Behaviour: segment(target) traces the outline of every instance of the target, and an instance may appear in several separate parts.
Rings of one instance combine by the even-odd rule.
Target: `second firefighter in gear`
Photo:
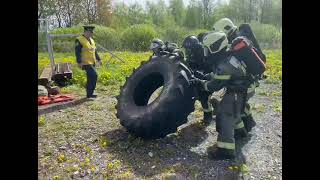
[[[263,53],[249,25],[247,24],[241,24],[239,27],[235,26],[231,20],[227,18],[222,18],[215,23],[213,27],[214,30],[223,31],[227,34],[228,41],[229,45],[231,45],[233,40],[240,36],[244,36],[248,38],[252,42],[258,53],[258,54],[265,63],[266,61],[266,57]],[[242,109],[241,116],[245,126],[249,133],[252,129],[256,124],[256,123],[253,118],[252,115],[248,101],[250,98],[254,96],[255,92],[255,88],[259,86],[259,82],[258,81],[259,77],[255,77],[254,79],[255,79],[249,86],[247,90],[246,103],[245,101],[244,106]]]
[[[242,108],[245,96],[245,92],[248,84],[245,67],[241,63],[240,61],[233,56],[228,54],[227,48],[223,48],[218,52],[228,55],[224,59],[220,61],[213,72],[208,75],[212,78],[210,80],[206,80],[194,79],[192,83],[196,84],[205,91],[210,92],[214,92],[219,90],[225,87],[227,89],[219,105],[216,120],[216,127],[218,134],[217,142],[216,146],[217,148],[213,151],[208,151],[209,157],[212,157],[214,159],[231,159],[235,158],[235,138],[245,137],[247,136],[247,132],[241,119],[241,108]],[[215,45],[208,47],[211,52],[214,52]],[[215,43],[226,43],[227,40],[222,38],[222,40]],[[223,36],[221,32],[219,36]]]
[[[203,76],[202,72],[206,69],[206,65],[204,64],[204,60],[203,47],[199,42],[199,41],[196,36],[191,35],[185,38],[182,44],[182,46],[184,49],[185,53],[186,61],[191,69],[195,72],[196,77]],[[203,120],[205,124],[209,124],[213,119],[213,107],[210,101],[211,93],[203,90],[197,89],[198,99],[200,102],[203,109]]]
[[[149,49],[152,50],[153,53],[151,57],[154,56],[159,56],[166,55],[171,53],[175,53],[183,59],[184,55],[182,51],[181,51],[176,43],[172,43],[166,42],[164,43],[161,39],[155,38],[157,39],[153,39],[150,45]]]
[[[160,39],[153,39],[150,45],[149,49],[153,51],[153,56],[159,56],[164,55],[160,52],[164,51],[165,47],[165,46],[164,42]]]

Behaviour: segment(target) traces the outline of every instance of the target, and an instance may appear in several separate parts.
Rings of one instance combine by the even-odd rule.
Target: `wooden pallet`
[[[59,83],[68,79],[72,79],[72,68],[71,63],[57,63],[55,66],[55,73],[53,76],[52,73],[51,67],[45,67],[42,72],[39,78],[38,79],[38,84],[40,85],[47,86],[50,81],[52,80],[58,83],[59,85]]]
[[[52,77],[52,71],[50,65],[49,67],[45,67],[42,72],[39,78],[38,79],[38,84],[40,85],[47,86],[50,81],[51,81]]]
[[[53,78],[51,78],[55,81],[58,81],[68,79],[72,79],[72,68],[71,63],[67,62],[68,63],[57,63],[55,67],[55,74]]]

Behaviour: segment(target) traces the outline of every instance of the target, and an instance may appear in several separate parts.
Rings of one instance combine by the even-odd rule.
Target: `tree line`
[[[54,26],[58,28],[71,27],[80,24],[96,24],[114,28],[115,29],[123,29],[135,24],[152,24],[161,27],[167,27],[178,26],[193,29],[210,29],[215,21],[226,16],[236,22],[243,23],[250,23],[253,21],[263,24],[271,24],[281,29],[282,23],[282,0],[230,0],[228,4],[224,3],[220,0],[190,0],[187,7],[182,0],[170,0],[168,6],[163,0],[151,1],[147,1],[144,7],[137,3],[129,5],[117,2],[114,3],[110,0],[38,0],[38,18],[49,18]]]

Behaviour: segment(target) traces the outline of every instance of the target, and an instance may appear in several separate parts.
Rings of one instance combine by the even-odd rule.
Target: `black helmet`
[[[175,43],[167,43],[166,47],[167,46],[168,51],[172,52],[176,49],[178,49],[178,45]]]
[[[154,50],[159,49],[164,47],[164,42],[160,39],[153,39],[150,46],[150,50]]]
[[[197,37],[200,43],[201,42],[202,44],[203,39],[208,33],[209,32],[201,32],[203,33],[199,33],[197,36]]]
[[[182,44],[182,48],[183,47],[187,49],[191,49],[193,48],[195,44],[199,44],[199,41],[197,37],[193,35],[189,35],[191,36],[186,37],[183,42]]]

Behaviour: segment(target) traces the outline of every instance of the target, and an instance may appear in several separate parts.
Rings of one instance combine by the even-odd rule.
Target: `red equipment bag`
[[[247,71],[248,72],[253,75],[262,75],[266,69],[266,64],[258,54],[257,51],[253,46],[251,41],[246,38],[242,36],[238,37],[232,41],[231,47],[231,51],[234,56],[245,64]]]
[[[39,96],[38,99],[38,105],[43,105],[55,103],[70,101],[74,99],[75,98],[71,95],[56,95],[54,96],[49,96],[51,97],[45,96]]]

